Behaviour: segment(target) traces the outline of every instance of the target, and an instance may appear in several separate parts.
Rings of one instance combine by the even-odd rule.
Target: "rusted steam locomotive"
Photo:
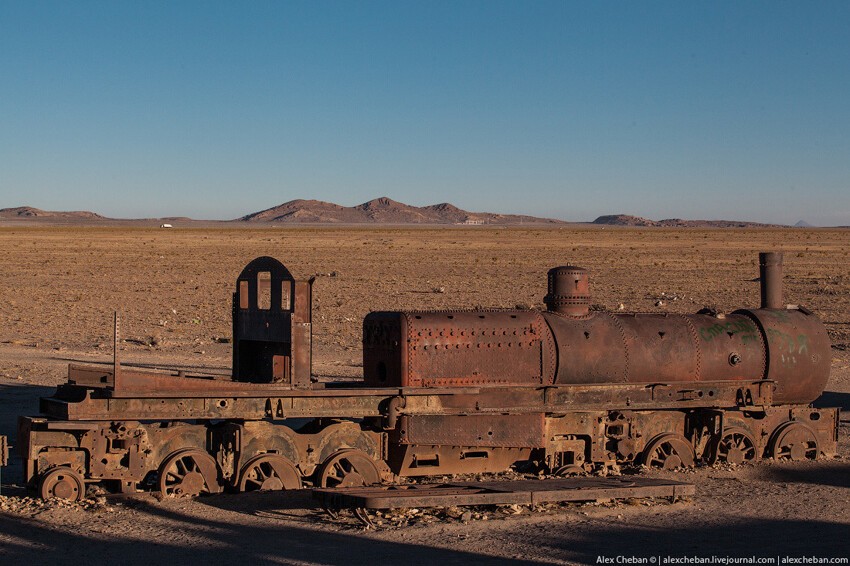
[[[823,324],[806,308],[781,305],[781,254],[761,254],[762,307],[725,314],[619,314],[591,311],[587,272],[577,267],[557,267],[548,273],[547,311],[511,310],[372,312],[363,322],[363,382],[319,383],[311,376],[311,280],[295,280],[283,264],[267,256],[253,261],[239,275],[233,302],[233,378],[142,371],[121,366],[117,351],[113,368],[70,366],[68,381],[40,403],[41,416],[20,418],[19,440],[26,480],[43,497],[82,498],[87,482],[106,482],[125,493],[151,484],[165,495],[195,495],[208,492],[291,489],[303,486],[355,486],[406,477],[473,472],[499,472],[521,464],[559,474],[586,471],[611,464],[634,462],[667,468],[689,466],[702,459],[739,463],[767,457],[797,460],[835,454],[839,411],[809,406],[823,392],[830,370],[829,341]]]

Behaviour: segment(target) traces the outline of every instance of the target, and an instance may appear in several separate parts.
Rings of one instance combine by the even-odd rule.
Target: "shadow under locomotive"
[[[365,485],[407,477],[506,471],[517,464],[556,474],[585,472],[615,464],[639,463],[666,468],[692,465],[701,460],[741,463],[767,457],[794,460],[813,459],[836,452],[838,409],[810,406],[823,391],[830,369],[829,340],[821,320],[805,308],[781,305],[781,254],[761,254],[762,306],[726,314],[628,314],[591,311],[588,277],[584,269],[566,266],[548,272],[547,310],[406,311],[370,313],[363,322],[363,381],[321,383],[312,376],[312,280],[296,280],[279,261],[264,256],[249,263],[238,277],[233,300],[233,360],[231,377],[148,371],[122,366],[116,354],[112,367],[70,365],[68,382],[40,402],[40,416],[21,418],[19,434],[25,481],[45,497],[82,498],[87,482],[102,482],[129,493],[150,482],[165,495],[195,495],[203,493]]]
[[[72,529],[49,526],[43,521],[0,513],[0,554],[10,560],[57,564],[115,561],[130,565],[160,561],[217,564],[247,563],[256,564],[276,564],[291,562],[331,564],[527,564],[531,562],[597,564],[602,556],[615,561],[617,556],[634,557],[648,564],[650,557],[700,557],[709,562],[712,557],[846,557],[846,523],[822,520],[765,519],[731,518],[694,528],[692,516],[673,527],[663,520],[659,526],[634,526],[604,518],[578,524],[569,521],[549,523],[545,529],[529,529],[526,521],[488,525],[502,534],[522,534],[514,549],[518,556],[533,547],[533,555],[519,560],[448,548],[388,541],[351,532],[332,532],[285,523],[214,519],[194,513],[185,513],[159,505],[141,505],[135,508],[137,519],[116,529],[114,514],[108,528],[97,515],[83,518]],[[156,540],[149,540],[149,528],[157,529],[169,525]],[[440,534],[447,538],[442,544],[451,544],[451,529]]]
[[[11,446],[8,452],[8,461],[9,467],[2,470],[2,484],[0,484],[0,493],[7,495],[22,494],[23,490],[19,486],[23,484],[21,461],[20,456],[15,448],[17,443],[16,437],[19,415],[35,412],[38,407],[40,398],[49,395],[55,391],[55,387],[36,386],[22,383],[10,382],[0,384],[0,437],[5,437]]]
[[[72,564],[113,562],[128,565],[148,565],[159,562],[181,564],[266,564],[299,563],[336,565],[367,564],[458,564],[527,564],[527,561],[493,557],[476,553],[380,540],[351,533],[331,532],[288,525],[260,524],[243,524],[184,514],[160,506],[143,505],[136,508],[139,520],[118,530],[113,523],[108,529],[96,518],[83,519],[73,530],[49,527],[42,521],[0,513],[0,555],[11,563]],[[169,525],[156,540],[151,540],[144,527]]]

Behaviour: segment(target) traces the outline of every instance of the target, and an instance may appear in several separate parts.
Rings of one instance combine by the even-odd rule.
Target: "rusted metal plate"
[[[293,353],[292,360],[292,385],[297,388],[309,388],[311,383],[312,349],[312,336],[311,323],[293,322],[292,327],[292,335],[293,339],[292,348]]]
[[[565,317],[555,313],[545,312],[543,315],[550,327],[557,347],[558,363],[555,384],[594,383],[622,383],[628,381],[630,366],[624,330],[614,315],[606,313],[592,313],[588,317],[577,319]]]
[[[382,384],[408,386],[443,386],[523,384],[552,384],[556,355],[550,331],[539,312],[512,310],[477,311],[432,311],[393,313],[371,313],[364,321],[364,379],[371,385]]]
[[[750,318],[740,314],[729,314],[724,316],[692,315],[687,318],[692,324],[699,348],[699,355],[698,359],[700,375],[705,379],[759,379],[765,377],[765,338]]]
[[[813,313],[804,309],[760,309],[736,311],[752,319],[766,338],[766,375],[778,384],[774,400],[778,403],[810,403],[821,395],[829,378],[831,360],[830,351],[830,341],[825,326]]]
[[[544,443],[544,417],[543,412],[517,415],[428,415],[406,416],[401,419],[399,441],[405,444],[460,446],[505,447],[542,447]]]
[[[243,382],[281,382],[298,387],[308,387],[310,382],[311,344],[311,287],[314,280],[296,281],[284,265],[272,257],[260,257],[249,263],[238,277],[232,305],[233,323],[233,380]]]
[[[394,473],[402,477],[415,477],[472,473],[498,473],[509,469],[514,463],[528,460],[533,448],[465,446],[405,445],[390,440],[389,445],[389,453],[388,464]]]
[[[764,358],[763,341],[757,327],[749,317],[741,315],[728,315],[722,318],[706,315],[592,313],[587,317],[575,319],[552,313],[544,313],[557,344],[559,361],[556,384],[600,383],[695,382],[705,380],[756,380],[764,377]]]
[[[114,371],[111,369],[89,366],[82,366],[70,364],[68,368],[68,384],[77,385],[88,387],[106,387],[113,386],[114,382]]]
[[[601,478],[590,477],[553,480],[528,480],[508,482],[462,482],[458,483],[333,489],[313,489],[313,497],[329,509],[391,509],[395,508],[506,504],[530,505],[547,502],[588,501],[603,499],[639,498],[658,497],[673,498],[695,495],[695,488],[693,484],[660,479],[635,477]]]

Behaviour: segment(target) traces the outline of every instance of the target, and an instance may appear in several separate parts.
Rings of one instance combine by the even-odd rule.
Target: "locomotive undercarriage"
[[[326,405],[331,388],[316,396],[302,392],[293,396],[224,398],[113,398],[106,389],[77,384],[63,386],[55,397],[42,400],[43,414],[61,413],[63,420],[46,417],[21,417],[19,430],[26,480],[43,497],[81,498],[86,484],[100,482],[125,493],[148,487],[168,495],[192,495],[215,492],[292,489],[307,486],[354,486],[402,478],[506,471],[513,468],[559,475],[582,473],[627,464],[669,468],[722,461],[738,464],[769,457],[802,461],[835,454],[838,410],[795,405],[770,406],[770,383],[698,384],[652,385],[652,397],[640,401],[641,387],[633,386],[629,396],[613,392],[601,397],[599,387],[579,386],[513,389],[483,388],[462,395],[424,388],[344,390],[349,394],[333,396],[336,414]],[[108,413],[126,417],[134,406],[146,413],[158,405],[162,420],[111,420]],[[611,411],[615,398],[628,398],[631,407]],[[692,398],[689,409],[657,408],[666,404],[687,404],[686,397]],[[94,369],[71,368],[77,382]],[[544,411],[548,402],[574,410]],[[200,401],[197,418],[186,419],[196,401]],[[261,407],[265,420],[256,420],[255,407]],[[562,404],[563,399],[582,400],[584,404]],[[306,418],[326,411],[328,417]],[[715,406],[704,406],[709,397]]]

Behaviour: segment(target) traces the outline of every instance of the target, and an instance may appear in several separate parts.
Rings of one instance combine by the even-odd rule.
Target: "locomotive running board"
[[[441,484],[421,484],[325,489],[313,489],[313,498],[320,501],[324,508],[333,511],[343,509],[387,509],[421,507],[438,507],[480,505],[504,505],[508,504],[529,505],[549,502],[590,501],[630,498],[675,498],[695,495],[695,484],[653,478],[633,477],[583,477],[551,480],[532,480],[493,482],[465,482]]]

